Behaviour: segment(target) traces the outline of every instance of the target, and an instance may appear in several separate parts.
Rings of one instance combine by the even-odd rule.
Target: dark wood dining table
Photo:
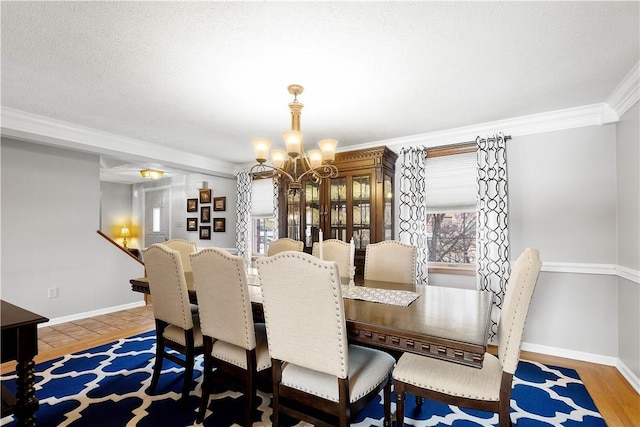
[[[395,283],[360,279],[355,281],[357,286],[416,292],[419,296],[407,306],[397,305],[344,298],[344,305],[349,341],[356,343],[394,351],[416,353],[478,368],[482,365],[487,346],[492,300],[492,294],[488,292],[454,288]],[[255,321],[263,320],[262,299],[258,275],[251,271],[247,276]],[[150,294],[149,284],[146,277],[130,279],[133,291]],[[194,288],[192,275],[188,271],[186,278],[189,296],[192,303],[197,304],[197,294]]]

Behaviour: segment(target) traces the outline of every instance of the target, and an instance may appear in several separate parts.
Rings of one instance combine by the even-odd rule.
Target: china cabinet
[[[335,164],[339,171],[338,177],[324,180],[320,183],[305,180],[301,190],[294,192],[282,187],[280,194],[280,236],[304,241],[304,251],[311,252],[313,242],[317,242],[321,230],[325,240],[331,238],[349,241],[353,238],[356,249],[355,261],[357,277],[363,275],[364,253],[367,244],[394,239],[394,174],[397,155],[385,146],[336,154]]]

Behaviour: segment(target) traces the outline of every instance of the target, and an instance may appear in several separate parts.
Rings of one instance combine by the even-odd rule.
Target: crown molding
[[[477,136],[502,132],[507,135],[514,136],[521,136],[563,130],[588,126],[599,126],[619,121],[619,117],[614,110],[605,103],[599,103],[584,106],[518,117],[445,130],[357,145],[348,147],[349,150],[373,147],[379,145],[385,145],[397,152],[403,147],[418,146],[430,147],[454,144],[467,141],[474,141]]]
[[[640,62],[638,62],[629,72],[611,94],[607,100],[607,102],[619,117],[626,113],[632,106],[640,100]]]
[[[230,176],[234,174],[234,164],[190,153],[132,138],[128,138],[113,134],[9,108],[3,107],[1,114],[1,132],[2,136],[81,151],[139,161],[159,161],[168,166],[211,175]],[[148,153],[154,153],[152,158]]]

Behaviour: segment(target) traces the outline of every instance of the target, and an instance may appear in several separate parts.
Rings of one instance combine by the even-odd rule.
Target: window
[[[152,211],[152,232],[160,232],[161,230],[161,208],[157,207],[154,207]]]
[[[427,214],[427,242],[430,268],[442,270],[453,268],[461,270],[473,269],[473,265],[476,261],[476,212],[463,212],[459,213],[449,213]]]
[[[266,256],[268,243],[274,240],[274,218],[253,218],[252,221],[253,230],[252,235],[252,255]]]
[[[251,211],[251,233],[252,246],[251,248],[252,256],[265,256],[268,243],[275,239],[274,234],[274,220],[273,189],[273,181],[270,179],[257,179],[252,182]]]
[[[451,274],[475,274],[476,248],[476,165],[475,143],[466,145],[428,150],[426,164],[427,183],[426,187],[427,215],[427,239],[429,272]]]

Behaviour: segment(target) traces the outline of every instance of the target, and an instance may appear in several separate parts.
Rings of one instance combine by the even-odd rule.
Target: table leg
[[[35,413],[40,405],[35,395],[34,381],[35,377],[35,362],[31,359],[29,360],[18,361],[16,368],[17,373],[16,386],[16,397],[17,401],[14,412],[17,420],[17,426],[35,426]]]

